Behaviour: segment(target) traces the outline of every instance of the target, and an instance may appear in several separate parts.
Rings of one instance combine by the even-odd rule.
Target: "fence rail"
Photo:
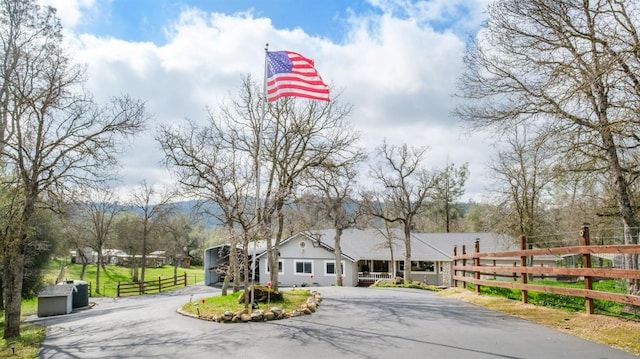
[[[629,256],[640,255],[640,245],[611,245],[591,246],[589,242],[589,228],[585,226],[581,231],[581,246],[538,249],[527,249],[525,236],[520,236],[521,250],[505,252],[480,253],[479,241],[476,241],[473,253],[466,253],[466,247],[462,245],[462,254],[458,256],[457,247],[454,247],[453,270],[454,288],[461,282],[465,287],[467,283],[474,284],[476,293],[480,293],[480,286],[486,286],[517,289],[521,290],[521,298],[523,303],[528,303],[528,291],[533,291],[581,297],[585,298],[586,314],[593,314],[594,310],[593,299],[617,302],[640,307],[640,296],[634,295],[605,292],[593,290],[592,286],[593,280],[601,278],[635,280],[640,280],[640,269],[591,268],[591,254],[616,254]],[[544,255],[560,255],[564,254],[582,255],[583,268],[538,267],[527,266],[528,257]],[[584,278],[584,289],[528,284],[527,280],[529,276],[534,274],[556,277],[571,276]],[[520,257],[520,265],[507,266],[481,265],[480,260],[484,258],[513,258]],[[519,273],[520,282],[516,282],[482,279],[482,276],[493,276],[498,273],[510,273],[515,279]]]
[[[160,292],[182,286],[187,287],[187,275],[185,272],[183,275],[164,278],[160,277],[156,280],[134,283],[124,283],[118,282],[117,291],[117,296],[119,297],[125,295],[139,295],[156,292]]]

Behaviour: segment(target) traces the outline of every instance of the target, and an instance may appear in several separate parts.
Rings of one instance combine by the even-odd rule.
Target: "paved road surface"
[[[551,329],[450,298],[437,297],[433,292],[409,289],[338,288],[334,287],[316,288],[324,295],[319,311],[312,315],[277,321],[258,323],[222,324],[194,319],[177,314],[176,309],[186,302],[220,293],[218,289],[197,285],[174,292],[140,297],[118,298],[91,298],[97,304],[91,309],[79,311],[68,315],[44,318],[29,318],[47,326],[46,337],[40,354],[41,358],[294,358],[383,358],[387,359],[422,358],[609,358],[639,358],[612,348],[584,340]]]

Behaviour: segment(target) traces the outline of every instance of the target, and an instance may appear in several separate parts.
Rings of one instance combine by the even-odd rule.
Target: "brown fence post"
[[[589,231],[589,224],[585,223],[581,229],[581,246],[590,246]],[[594,303],[592,298],[585,297],[586,314],[594,314]],[[583,268],[591,268],[591,253],[583,253]],[[584,275],[584,280],[585,290],[592,290],[592,277],[588,275]]]
[[[162,290],[162,285],[161,276],[158,276],[158,292],[161,292]]]
[[[117,289],[117,297],[120,297],[120,282],[118,282]]]
[[[457,258],[456,260],[457,254],[457,244],[453,249],[453,278],[454,276],[453,283],[453,287],[456,288],[457,286],[457,281],[455,278],[457,274],[457,269],[456,271],[455,267],[457,264]]]
[[[462,255],[466,255],[466,245],[463,245],[462,248]],[[461,274],[463,278],[466,278],[466,270],[463,269]],[[465,267],[466,267],[466,258],[462,259],[462,266]],[[466,280],[463,279],[463,287],[466,288]]]
[[[525,250],[527,249],[526,240],[526,236],[521,234],[520,239],[520,244],[521,250]],[[528,291],[524,289],[522,290],[521,291],[521,299],[522,303],[528,303]],[[523,268],[527,266],[527,257],[528,256],[524,255],[520,257],[520,264],[521,268]],[[521,271],[521,283],[525,285],[527,284],[527,275],[528,274],[523,271]]]
[[[476,239],[474,246],[474,251],[476,255],[473,260],[474,262],[474,266],[476,267],[474,275],[474,277],[476,281],[480,279],[480,271],[478,267],[480,266],[480,260],[478,256],[477,255],[480,251],[479,239]],[[476,282],[475,286],[475,290],[476,294],[480,294],[480,285]]]
[[[494,280],[497,279],[496,273],[494,270],[493,274],[493,278]],[[495,266],[496,268],[496,262],[495,258],[492,262],[494,268]]]
[[[186,288],[187,284],[187,274],[185,271],[184,276],[184,285]]]

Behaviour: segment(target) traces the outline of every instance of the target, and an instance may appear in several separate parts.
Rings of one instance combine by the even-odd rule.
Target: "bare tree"
[[[341,237],[345,229],[361,226],[365,221],[365,210],[362,202],[354,199],[357,173],[357,167],[365,158],[364,152],[357,150],[341,164],[329,163],[312,171],[311,172],[307,186],[315,192],[317,201],[313,201],[312,205],[324,217],[331,221],[332,225],[335,230],[334,243],[336,286],[343,286],[343,276],[341,242]]]
[[[544,194],[549,192],[555,178],[554,165],[557,156],[547,148],[544,138],[540,136],[529,136],[526,129],[514,128],[504,141],[506,145],[497,155],[490,167],[496,178],[496,191],[502,200],[498,207],[503,208],[502,224],[505,232],[513,236],[526,235],[531,238],[535,238],[545,232],[550,233],[550,223],[545,223],[544,213],[545,209]]]
[[[338,95],[332,102],[302,101],[292,98],[284,98],[269,104],[265,104],[260,88],[248,76],[244,81],[239,95],[230,106],[220,106],[218,118],[229,127],[229,141],[243,158],[250,158],[254,165],[254,173],[259,173],[254,190],[259,196],[255,203],[257,210],[251,229],[257,231],[257,235],[252,237],[266,240],[268,261],[271,268],[277,268],[277,254],[283,234],[285,206],[292,201],[303,176],[311,169],[322,165],[332,158],[337,161],[355,142],[354,133],[347,131],[346,120],[351,108],[340,103]],[[278,290],[278,271],[270,271],[270,278],[274,290]]]
[[[521,1],[502,0],[489,7],[487,24],[469,50],[465,60],[467,69],[461,80],[461,96],[467,100],[457,111],[459,117],[478,126],[508,127],[519,123],[545,130],[553,135],[553,141],[572,157],[582,158],[584,163],[591,163],[591,170],[606,173],[615,191],[619,215],[625,228],[625,243],[637,243],[640,232],[636,211],[637,204],[632,202],[631,187],[638,171],[637,152],[640,144],[638,116],[640,112],[640,65],[639,38],[640,7],[637,2],[613,0],[581,1],[567,0],[554,1],[544,0]],[[628,293],[640,293],[640,281],[634,280],[628,282]],[[638,268],[638,256],[627,256],[628,268]]]
[[[357,133],[350,131],[346,120],[351,110],[350,106],[342,105],[337,95],[332,102],[301,101],[291,98],[282,99],[269,107],[268,115],[264,124],[265,134],[261,163],[265,164],[266,179],[264,197],[264,205],[260,220],[267,233],[271,233],[272,223],[276,221],[274,237],[267,234],[266,238],[274,238],[273,246],[267,241],[268,258],[271,268],[277,268],[279,247],[284,229],[284,206],[292,200],[305,174],[314,169],[331,162],[340,163],[350,154],[358,137]],[[277,290],[278,271],[270,271],[271,281]]]
[[[348,131],[344,121],[350,111],[350,107],[341,105],[338,101],[323,103],[285,98],[270,104],[265,103],[259,87],[249,77],[245,77],[238,95],[227,104],[221,103],[215,111],[209,111],[209,120],[206,126],[200,127],[190,124],[184,129],[169,127],[161,128],[157,138],[162,145],[167,157],[167,164],[176,170],[181,182],[195,197],[206,198],[219,205],[223,213],[223,220],[231,238],[242,238],[243,258],[247,258],[248,241],[265,240],[267,245],[268,259],[271,267],[277,267],[277,253],[284,229],[284,216],[286,205],[292,201],[304,176],[312,169],[333,161],[339,164],[357,139],[353,132]],[[278,289],[277,271],[270,271],[274,290]],[[247,260],[243,259],[243,265],[248,266]]]
[[[164,246],[168,251],[172,258],[174,269],[174,279],[177,275],[177,269],[181,261],[184,261],[185,257],[189,255],[189,248],[193,245],[191,235],[193,228],[193,220],[187,214],[181,213],[174,217],[169,219],[165,226],[165,233],[166,239]]]
[[[4,338],[20,336],[20,315],[21,291],[24,274],[24,258],[25,244],[30,235],[30,220],[39,207],[54,209],[55,201],[67,193],[70,186],[80,186],[108,175],[117,158],[118,136],[133,134],[142,128],[146,118],[143,103],[125,97],[115,98],[107,105],[99,108],[81,88],[84,77],[83,68],[73,65],[61,45],[60,25],[53,8],[40,8],[34,0],[3,0],[0,4],[0,39],[3,48],[0,99],[2,142],[0,157],[4,171],[1,184],[5,190],[11,193],[12,200],[3,207],[5,222],[0,236],[4,253],[4,275],[3,282],[6,308]]]
[[[107,188],[100,188],[92,190],[87,190],[84,195],[84,200],[76,204],[78,220],[77,224],[83,237],[87,239],[91,248],[97,252],[95,292],[100,294],[100,270],[104,265],[103,251],[106,243],[110,237],[115,217],[123,211],[123,207],[119,205],[112,190]]]
[[[80,281],[84,279],[86,268],[89,264],[89,259],[86,253],[90,243],[89,239],[81,221],[76,212],[75,214],[72,205],[71,208],[65,211],[61,218],[63,225],[62,232],[65,238],[65,247],[69,250],[75,250],[75,257],[74,259],[76,264],[81,264],[81,268],[79,276]],[[57,278],[56,283],[64,279],[65,270],[63,265]]]
[[[371,176],[381,189],[371,200],[371,214],[386,221],[401,224],[404,235],[404,281],[411,281],[411,233],[414,219],[425,207],[427,198],[431,195],[435,181],[435,174],[431,173],[422,167],[422,163],[426,148],[410,148],[406,145],[400,146],[388,145],[385,141],[377,150],[379,162],[371,168]]]
[[[135,283],[139,281],[138,261],[135,253],[142,253],[142,232],[141,219],[139,215],[130,211],[122,213],[116,217],[114,225],[115,242],[117,246],[126,251],[128,258],[121,263],[131,266],[131,282]]]
[[[143,290],[144,289],[145,275],[148,247],[152,234],[158,230],[169,220],[169,216],[173,213],[174,209],[171,201],[176,194],[169,190],[158,190],[144,181],[131,192],[131,205],[139,211],[141,232],[142,236],[142,257],[140,282]]]
[[[251,163],[237,151],[236,137],[233,133],[234,127],[227,123],[221,123],[210,110],[208,125],[200,126],[189,120],[184,127],[172,126],[163,126],[159,128],[156,138],[165,152],[165,164],[173,170],[182,188],[184,194],[203,201],[198,207],[201,213],[213,216],[222,222],[230,242],[229,264],[222,288],[222,295],[226,295],[228,286],[233,279],[233,293],[239,290],[240,270],[237,250],[241,236],[237,235],[235,227],[241,223],[250,222],[253,214],[249,195],[251,190],[254,177]],[[212,202],[219,211],[210,211]]]
[[[396,278],[398,271],[397,266],[394,254],[394,248],[398,245],[398,241],[404,243],[403,239],[398,237],[388,221],[381,221],[382,228],[376,226],[376,231],[383,237],[384,241],[380,243],[375,247],[389,249],[390,259],[391,264],[392,262],[392,275]]]

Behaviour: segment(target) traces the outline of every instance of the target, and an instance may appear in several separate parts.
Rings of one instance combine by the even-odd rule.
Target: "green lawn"
[[[0,348],[0,358],[37,358],[39,349],[44,337],[44,327],[29,323],[21,323],[21,338],[2,339],[2,348]],[[22,313],[23,317],[29,316],[37,313],[37,298],[27,299],[22,301]],[[0,337],[4,336],[4,311],[0,311]],[[14,349],[11,349],[12,345]]]
[[[96,265],[87,265],[83,280],[88,282],[91,288],[91,296],[100,296],[115,297],[117,294],[117,288],[118,282],[126,283],[130,283],[132,278],[132,272],[131,268],[112,266],[106,266],[106,270],[100,270],[100,283],[99,294],[95,289],[96,269]],[[190,268],[178,268],[177,272],[178,276],[187,275],[187,285],[195,284],[204,280],[204,273],[202,267],[192,267]],[[145,273],[145,281],[155,280],[159,277],[165,278],[174,276],[174,266],[166,265],[159,268],[146,268]],[[44,278],[45,283],[49,284],[53,284],[60,273],[61,260],[52,260],[49,265],[49,269]],[[66,264],[62,280],[81,280],[80,275],[82,267],[80,264]]]
[[[532,304],[571,311],[585,311],[585,298],[572,296],[540,292],[528,291],[528,302]],[[637,316],[628,314],[623,312],[624,304],[608,301],[598,300],[594,300],[595,313],[600,314],[627,317],[638,320]],[[620,280],[602,280],[593,283],[593,289],[598,291],[618,293],[626,293],[626,287],[624,281]],[[521,291],[517,289],[485,286],[481,286],[481,293],[491,295],[500,296],[515,300],[521,299]],[[535,280],[528,283],[532,284],[550,286],[557,286],[575,288],[584,288],[584,282],[570,283],[566,283],[550,280]],[[466,287],[472,291],[475,285],[468,283]]]
[[[238,300],[243,291],[241,291],[224,296],[217,296],[211,297],[195,302],[186,303],[181,309],[192,314],[197,314],[204,317],[218,316],[227,311],[237,312],[244,309],[244,303],[238,303]],[[259,303],[259,307],[267,311],[270,306],[276,306],[285,311],[289,312],[300,307],[312,295],[309,290],[301,289],[293,289],[281,292],[283,299],[270,302],[270,304],[263,303]]]

